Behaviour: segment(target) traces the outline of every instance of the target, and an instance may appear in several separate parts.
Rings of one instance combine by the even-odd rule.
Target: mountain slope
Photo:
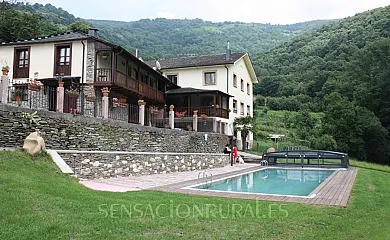
[[[85,20],[86,22],[99,29],[103,38],[122,46],[133,52],[136,48],[140,49],[142,58],[147,59],[165,58],[189,55],[193,55],[221,53],[225,51],[227,39],[231,42],[232,49],[236,52],[246,51],[253,55],[258,54],[273,48],[286,41],[300,34],[317,29],[324,24],[330,22],[327,20],[321,20],[289,25],[276,25],[252,23],[232,22],[225,22],[215,23],[198,19],[189,20],[169,19],[158,18],[153,20],[147,19],[131,22],[126,22],[99,20]]]

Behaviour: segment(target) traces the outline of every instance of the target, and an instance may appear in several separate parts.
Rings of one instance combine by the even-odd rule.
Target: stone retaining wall
[[[65,114],[40,110],[37,115],[41,118],[38,129],[44,139],[48,149],[69,150],[67,149],[83,150],[119,151],[136,152],[167,152],[190,153],[222,153],[225,146],[228,142],[228,136],[222,134],[208,133],[208,142],[204,143],[204,133],[192,132],[170,129],[165,129],[143,126],[109,119],[105,120],[98,118],[86,117],[77,115]],[[34,129],[22,115],[23,112],[33,113],[36,110],[0,104],[0,147],[21,147],[24,140]]]
[[[122,177],[143,175],[171,173],[176,172],[200,170],[226,166],[230,163],[229,155],[219,154],[194,154],[166,153],[108,153],[92,153],[82,152],[66,153],[59,151],[58,153],[74,172],[78,178],[87,179],[98,179],[122,176]]]

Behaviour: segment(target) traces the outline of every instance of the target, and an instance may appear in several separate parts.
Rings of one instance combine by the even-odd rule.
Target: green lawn
[[[306,205],[302,204],[287,204],[195,196],[149,191],[121,193],[100,192],[87,189],[78,183],[76,179],[62,174],[48,157],[44,156],[31,160],[23,152],[0,152],[0,239],[203,239],[347,239],[389,239],[390,207],[390,168],[366,163],[351,162],[355,165],[361,166],[348,208]]]

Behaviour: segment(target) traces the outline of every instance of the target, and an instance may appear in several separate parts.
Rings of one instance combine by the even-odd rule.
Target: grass
[[[348,208],[286,203],[287,204],[210,197],[206,197],[150,191],[119,193],[101,192],[88,189],[79,184],[75,178],[61,174],[48,156],[41,156],[32,160],[22,152],[0,152],[0,239],[177,239],[325,239],[389,239],[389,231],[387,225],[390,221],[390,167],[352,161],[353,165],[360,167]]]

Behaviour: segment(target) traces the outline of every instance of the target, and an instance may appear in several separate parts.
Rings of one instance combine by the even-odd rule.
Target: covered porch
[[[182,88],[178,89],[167,91],[166,95],[166,99],[167,105],[175,105],[175,112],[181,113],[186,117],[192,117],[195,110],[197,110],[199,115],[205,114],[208,117],[217,117],[222,118],[229,119],[229,99],[230,95],[217,90],[206,90],[191,88]]]

